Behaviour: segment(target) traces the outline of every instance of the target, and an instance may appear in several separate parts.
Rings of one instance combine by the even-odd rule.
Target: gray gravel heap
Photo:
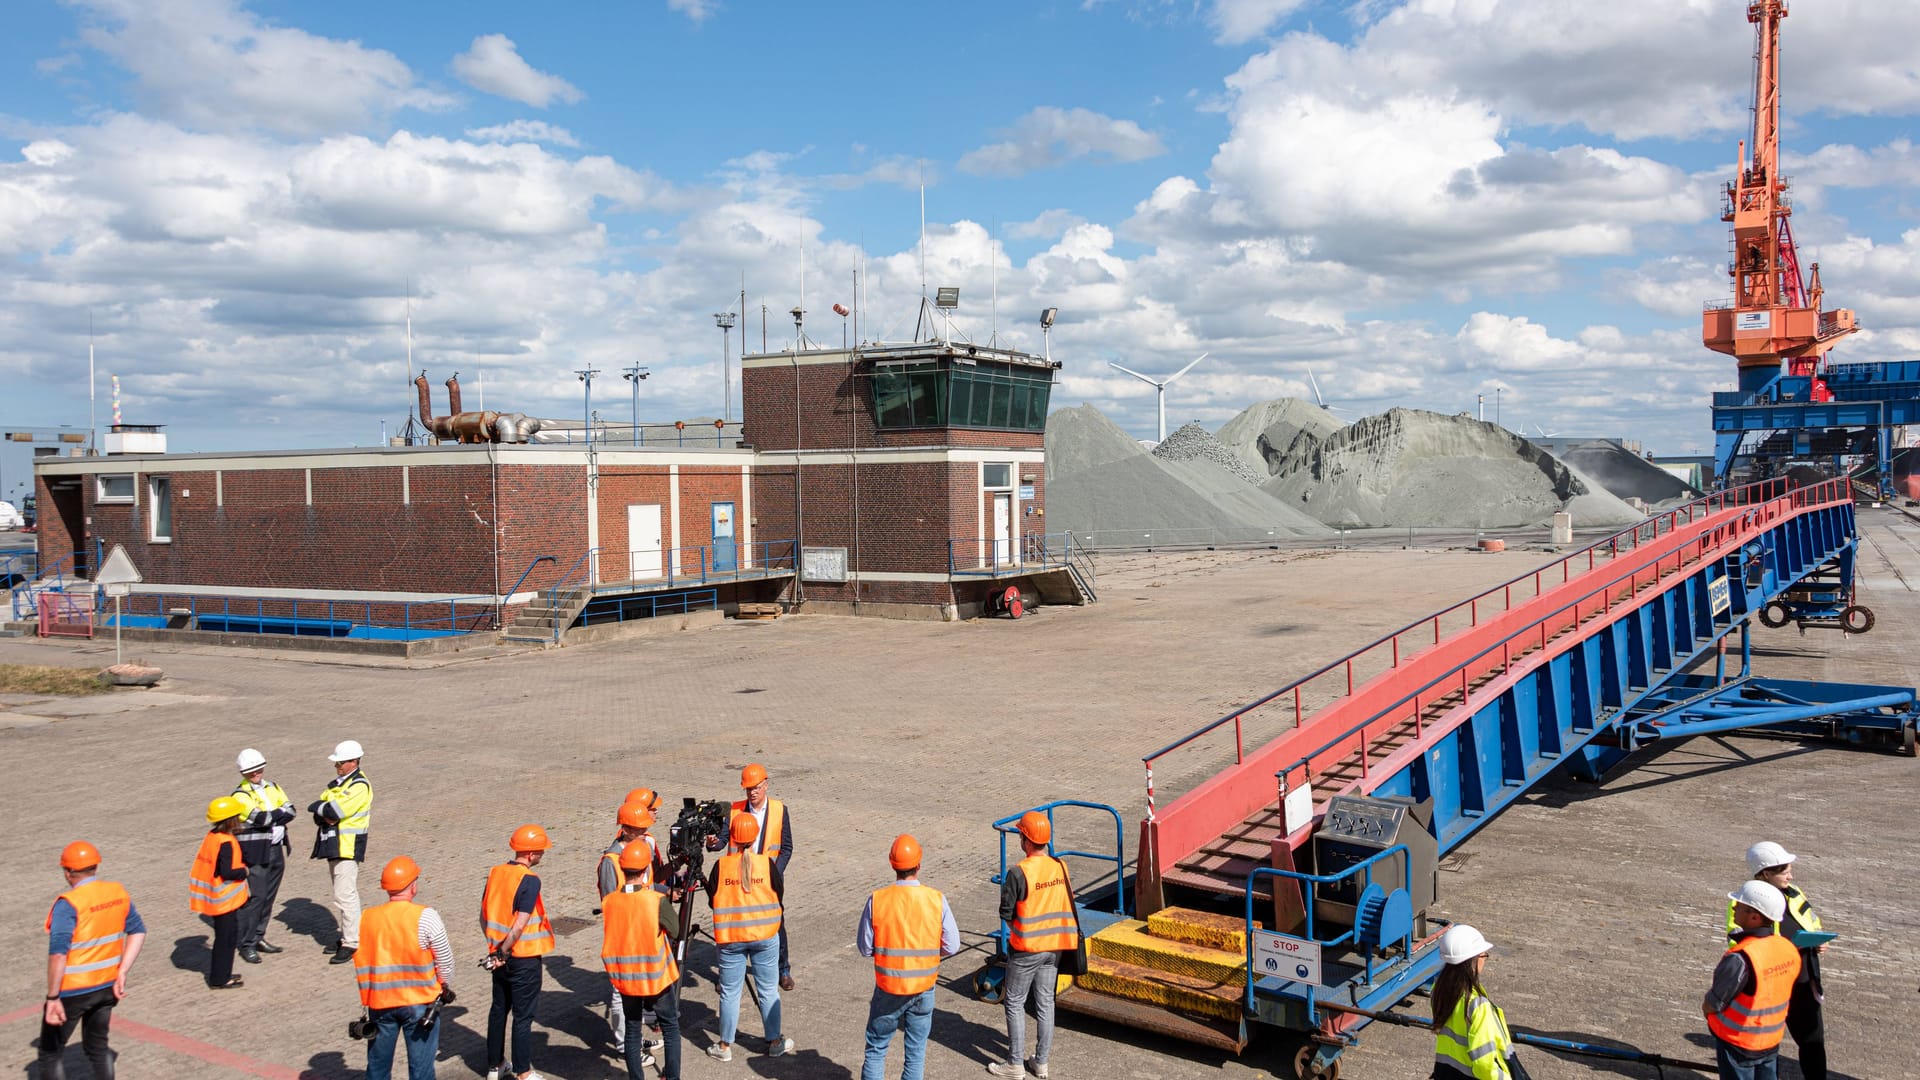
[[[1226,447],[1196,421],[1180,427],[1152,450],[1152,455],[1166,461],[1188,461],[1201,460],[1213,462],[1251,485],[1258,486],[1266,478],[1255,473],[1242,458]]]

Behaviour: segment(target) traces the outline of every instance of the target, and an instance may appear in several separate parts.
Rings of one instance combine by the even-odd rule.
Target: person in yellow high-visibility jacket
[[[1432,1027],[1436,1035],[1434,1077],[1444,1080],[1527,1080],[1528,1075],[1514,1053],[1512,1038],[1502,1010],[1492,1002],[1481,981],[1491,943],[1475,928],[1459,923],[1442,934],[1439,947],[1444,966],[1431,993]]]

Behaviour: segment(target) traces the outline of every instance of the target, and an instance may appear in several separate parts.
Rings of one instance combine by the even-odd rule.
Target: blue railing
[[[450,636],[491,628],[495,621],[495,602],[493,597],[470,596],[422,601],[351,601],[274,597],[207,597],[181,593],[135,593],[121,601],[122,625],[134,625],[130,620],[139,619],[140,625],[163,626],[175,619],[187,619],[191,628],[295,636],[412,640],[421,637]],[[106,624],[111,626],[114,615],[105,615]]]
[[[1117,809],[1105,804],[1076,800],[1056,800],[995,821],[992,825],[999,837],[999,870],[990,880],[995,885],[1003,884],[1008,868],[1008,839],[1017,833],[1017,822],[1027,812],[1044,812],[1047,816],[1051,833],[1055,810],[1062,807],[1085,808],[1104,812],[1113,818],[1116,845],[1113,854],[1075,849],[1056,851],[1051,838],[1047,846],[1048,854],[1057,859],[1083,858],[1112,863],[1114,867],[1114,889],[1117,913],[1124,917],[1128,914],[1128,892],[1124,881],[1125,867],[1123,822]],[[990,935],[996,943],[996,955],[1006,955],[1009,926],[1003,920]],[[1076,887],[1075,899],[1078,904],[1083,894]]]
[[[33,560],[34,568],[31,576],[20,579],[12,596],[11,605],[12,615],[15,621],[36,617],[33,595],[41,591],[71,592],[76,585],[91,588],[91,583],[77,572],[82,556],[91,556],[91,564],[96,570],[104,558],[103,542],[95,538],[91,551],[73,551],[45,566],[38,565],[38,552],[23,552],[8,559]]]
[[[1362,918],[1358,902],[1373,884],[1373,866],[1399,853],[1402,882],[1397,886],[1411,894],[1411,857],[1407,845],[1396,845],[1372,855],[1336,873],[1322,875],[1259,866],[1249,874],[1245,886],[1246,983],[1243,1007],[1250,1012],[1254,1009],[1254,986],[1257,974],[1254,907],[1256,883],[1262,878],[1286,879],[1303,888],[1305,914],[1304,939],[1318,943],[1323,951],[1323,982],[1325,977],[1324,954],[1330,947],[1349,946],[1362,955],[1363,985],[1374,986],[1376,970],[1407,963],[1413,956],[1411,921],[1406,935],[1395,939],[1403,945],[1399,958],[1389,962],[1377,961],[1373,945],[1360,939]],[[1344,932],[1324,940],[1315,935],[1315,886],[1337,884],[1357,875],[1363,878],[1351,892],[1356,899],[1353,925]],[[1309,1027],[1318,1027],[1316,1000],[1311,984],[1307,984],[1306,1001]],[[1279,976],[1285,982],[1299,981]]]
[[[642,549],[618,552],[599,548],[590,549],[588,580],[595,589],[621,589],[636,581],[651,586],[673,587],[792,571],[796,565],[797,541],[776,540],[730,545],[686,545],[676,548]],[[731,560],[724,557],[731,547]]]
[[[644,594],[608,597],[592,601],[583,610],[578,621],[581,626],[593,625],[595,621],[621,623],[631,619],[637,620],[654,618],[662,614],[683,614],[696,610],[717,609],[717,590],[707,589],[671,594]]]
[[[954,537],[947,541],[949,576],[1003,576],[1011,574],[1043,572],[1064,569],[1081,554],[1071,533],[1029,534],[1021,536],[1017,545],[1005,537]]]

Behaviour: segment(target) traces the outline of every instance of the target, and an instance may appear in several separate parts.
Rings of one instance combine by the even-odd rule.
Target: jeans
[[[731,1044],[737,1032],[739,1007],[743,978],[751,977],[762,1017],[765,1036],[770,1044],[782,1038],[780,997],[777,981],[778,937],[770,937],[764,940],[742,943],[726,943],[718,945],[720,1038],[721,1044]]]
[[[921,993],[905,996],[895,995],[876,988],[871,999],[861,1080],[882,1080],[886,1056],[895,1030],[903,1031],[905,1056],[901,1080],[922,1080],[926,1047],[932,1023],[935,987]]]
[[[542,958],[535,957],[509,957],[506,963],[492,971],[492,997],[487,1029],[487,1064],[490,1069],[505,1064],[507,1021],[510,1012],[512,1016],[512,1071],[517,1074],[531,1071],[532,1036],[531,1031],[543,977]]]
[[[1716,1061],[1720,1080],[1777,1080],[1777,1049],[1760,1052],[1747,1051],[1715,1038]]]
[[[241,908],[238,932],[238,946],[244,948],[252,948],[262,941],[273,912],[274,905],[284,874],[286,857],[279,846],[269,848],[270,854],[258,864],[248,864],[250,900]]]
[[[680,1080],[681,1050],[680,1016],[679,1005],[680,992],[677,979],[675,984],[662,993],[651,997],[634,996],[625,998],[625,1057],[630,1080],[646,1080],[642,1061],[645,1026],[644,1012],[652,1012],[660,1024],[664,1044],[660,1066],[661,1080]]]
[[[1005,967],[1004,1006],[1010,1044],[1010,1061],[1016,1068],[1021,1065],[1025,1042],[1025,1005],[1030,989],[1034,995],[1037,1015],[1035,1051],[1031,1058],[1037,1066],[1047,1064],[1054,1027],[1054,1000],[1058,970],[1058,952],[1036,952],[1013,951]]]
[[[377,1028],[368,1048],[367,1080],[390,1080],[397,1043],[404,1036],[407,1048],[408,1080],[434,1080],[440,1026],[437,1022],[422,1033],[420,1023],[430,1007],[424,1004],[370,1011]]]
[[[233,977],[233,971],[241,909],[236,909],[210,918],[212,926],[211,961],[207,980],[210,987],[225,986]]]
[[[333,901],[338,921],[341,943],[350,949],[358,947],[361,910],[361,902],[356,884],[361,862],[351,859],[329,859]]]
[[[110,983],[104,987],[61,999],[66,1018],[60,1026],[46,1024],[43,1013],[38,1049],[39,1073],[41,1080],[65,1080],[62,1053],[76,1026],[81,1028],[83,1050],[91,1065],[95,1080],[114,1080],[113,1052],[109,1049],[109,1030],[112,1010],[118,1000]]]

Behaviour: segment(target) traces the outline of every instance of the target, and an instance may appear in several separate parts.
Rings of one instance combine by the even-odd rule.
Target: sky
[[[1218,425],[1255,400],[1320,393],[1348,419],[1398,406],[1485,413],[1518,431],[1636,438],[1661,453],[1706,452],[1709,392],[1733,385],[1733,365],[1699,344],[1701,304],[1729,294],[1718,200],[1750,122],[1752,32],[1742,0],[1351,0],[986,0],[970,5],[653,0],[568,4],[240,0],[8,0],[0,60],[0,426],[88,425],[87,345],[96,351],[98,423],[110,420],[108,376],[120,377],[124,420],[167,425],[175,451],[375,444],[407,420],[413,373],[460,374],[468,404],[560,417],[584,411],[579,369],[598,369],[592,407],[622,421],[633,407],[620,369],[641,364],[644,420],[711,418],[723,410],[722,347],[790,347],[797,304],[813,343],[911,338],[923,283],[962,289],[955,327],[971,340],[1040,351],[1039,310],[1057,306],[1055,408],[1092,403],[1140,438],[1154,436],[1154,391],[1108,364],[1161,375],[1208,356],[1168,390],[1168,423]],[[1820,261],[1829,305],[1853,307],[1865,329],[1835,353],[1843,361],[1909,359],[1920,345],[1919,3],[1795,0],[1783,34],[1785,145],[1803,261]],[[0,498],[25,481],[25,447],[7,443]],[[745,283],[744,325],[724,336],[713,315],[736,308]]]

